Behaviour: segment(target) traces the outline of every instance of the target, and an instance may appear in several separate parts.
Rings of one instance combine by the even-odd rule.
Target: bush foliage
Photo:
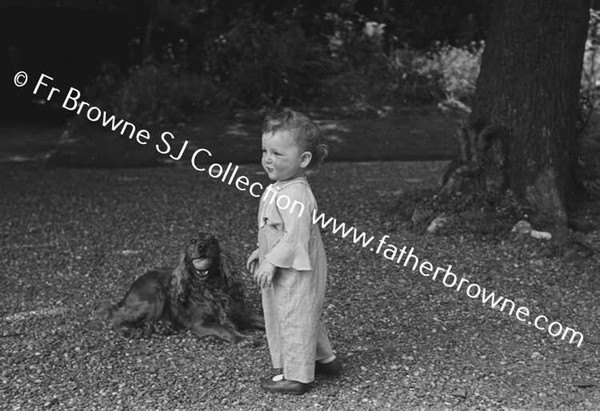
[[[469,112],[484,47],[484,41],[469,41],[459,45],[434,41],[426,49],[416,48],[403,40],[414,38],[416,31],[395,27],[389,14],[379,13],[378,20],[357,11],[352,2],[342,2],[333,6],[326,0],[311,10],[302,4],[283,2],[279,5],[258,3],[253,7],[225,7],[218,18],[207,12],[193,14],[190,7],[177,9],[172,15],[184,16],[161,22],[163,29],[171,27],[172,35],[154,45],[142,63],[122,74],[112,66],[105,70],[89,88],[111,111],[133,120],[148,123],[178,123],[202,111],[244,108],[257,109],[282,105],[307,106],[345,106],[350,112],[383,113],[393,107],[438,104],[442,109],[453,108]],[[595,109],[600,98],[597,88],[600,83],[599,14],[592,10],[582,76],[582,93]]]
[[[582,95],[587,98],[594,108],[598,108],[600,104],[600,92],[597,90],[600,85],[600,12],[591,10],[589,27],[584,54],[582,76],[581,82],[582,88]]]
[[[283,105],[307,106],[317,105],[349,107],[351,112],[381,113],[398,106],[445,103],[468,109],[475,84],[484,43],[473,43],[463,46],[436,43],[426,50],[419,50],[399,40],[386,22],[391,19],[382,15],[379,22],[350,8],[349,1],[332,8],[325,2],[320,14],[312,14],[301,5],[292,6],[284,4],[280,9],[265,16],[265,8],[243,7],[227,17],[227,23],[216,24],[214,17],[187,15],[170,40],[154,48],[142,63],[122,75],[116,70],[105,70],[90,88],[107,107],[117,114],[135,121],[149,123],[178,123],[201,111],[243,108],[258,109]]]

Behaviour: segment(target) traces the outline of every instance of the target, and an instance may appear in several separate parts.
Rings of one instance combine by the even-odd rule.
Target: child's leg
[[[334,376],[340,375],[342,373],[343,369],[341,362],[337,359],[332,350],[327,334],[326,330],[322,323],[319,323],[318,334],[318,338],[316,358],[315,369],[315,374]]]
[[[320,310],[311,310],[312,312],[305,314],[313,316],[313,321],[318,325],[315,327],[307,328],[298,330],[290,326],[282,328],[283,344],[282,354],[284,358],[283,373],[285,379],[305,383],[309,383],[314,382],[316,361],[318,353],[327,358],[333,354],[325,328],[319,319]],[[301,319],[295,319],[297,323],[301,323]],[[283,329],[287,329],[287,334]]]
[[[265,323],[265,330],[273,368],[283,368],[282,353],[282,344],[279,315],[277,308],[276,299],[274,293],[274,287],[269,287],[262,290],[262,301]]]
[[[322,321],[319,321],[317,332],[317,340],[316,359],[317,361],[326,360],[330,360],[335,357],[328,336],[327,331]]]

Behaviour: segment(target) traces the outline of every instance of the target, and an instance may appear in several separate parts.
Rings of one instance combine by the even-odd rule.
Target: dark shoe
[[[265,391],[273,393],[289,394],[300,395],[305,393],[308,389],[308,385],[297,381],[289,380],[274,381],[270,378],[261,381],[261,386]]]
[[[342,373],[343,369],[341,362],[337,357],[334,360],[328,363],[324,364],[317,361],[315,365],[315,374],[320,374],[334,376],[340,375]]]

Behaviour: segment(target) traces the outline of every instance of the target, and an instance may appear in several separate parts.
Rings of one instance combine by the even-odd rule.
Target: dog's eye
[[[195,244],[197,243],[197,239],[194,238],[190,240],[190,244]]]

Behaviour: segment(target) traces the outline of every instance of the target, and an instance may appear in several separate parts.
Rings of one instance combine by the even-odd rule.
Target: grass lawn
[[[212,231],[235,256],[240,268],[255,244],[257,200],[182,163],[180,167],[140,168],[41,168],[3,164],[0,185],[0,299],[3,303],[0,313],[0,404],[9,409],[57,408],[62,409],[260,409],[264,410],[457,408],[462,409],[598,409],[600,405],[600,381],[598,312],[599,256],[572,263],[539,257],[540,240],[515,237],[509,233],[489,238],[465,234],[434,236],[413,233],[408,224],[387,211],[409,190],[433,186],[438,179],[444,162],[329,162],[311,180],[321,211],[377,237],[389,234],[388,243],[413,247],[418,256],[442,267],[452,263],[452,271],[529,308],[533,316],[541,314],[585,334],[582,346],[571,345],[478,301],[388,260],[325,229],[324,239],[329,261],[330,276],[324,315],[334,347],[346,368],[341,378],[317,380],[309,394],[299,397],[283,397],[263,394],[257,380],[271,372],[264,337],[256,332],[252,341],[233,346],[210,338],[200,340],[186,334],[135,340],[122,339],[94,319],[94,308],[121,297],[134,278],[151,267],[174,264],[181,244],[196,230]],[[266,181],[258,165],[248,164],[240,168],[251,180]],[[258,289],[247,280],[248,292],[254,304],[259,302]],[[585,240],[598,245],[598,233],[587,234]],[[376,139],[380,131],[367,125],[369,138]]]

